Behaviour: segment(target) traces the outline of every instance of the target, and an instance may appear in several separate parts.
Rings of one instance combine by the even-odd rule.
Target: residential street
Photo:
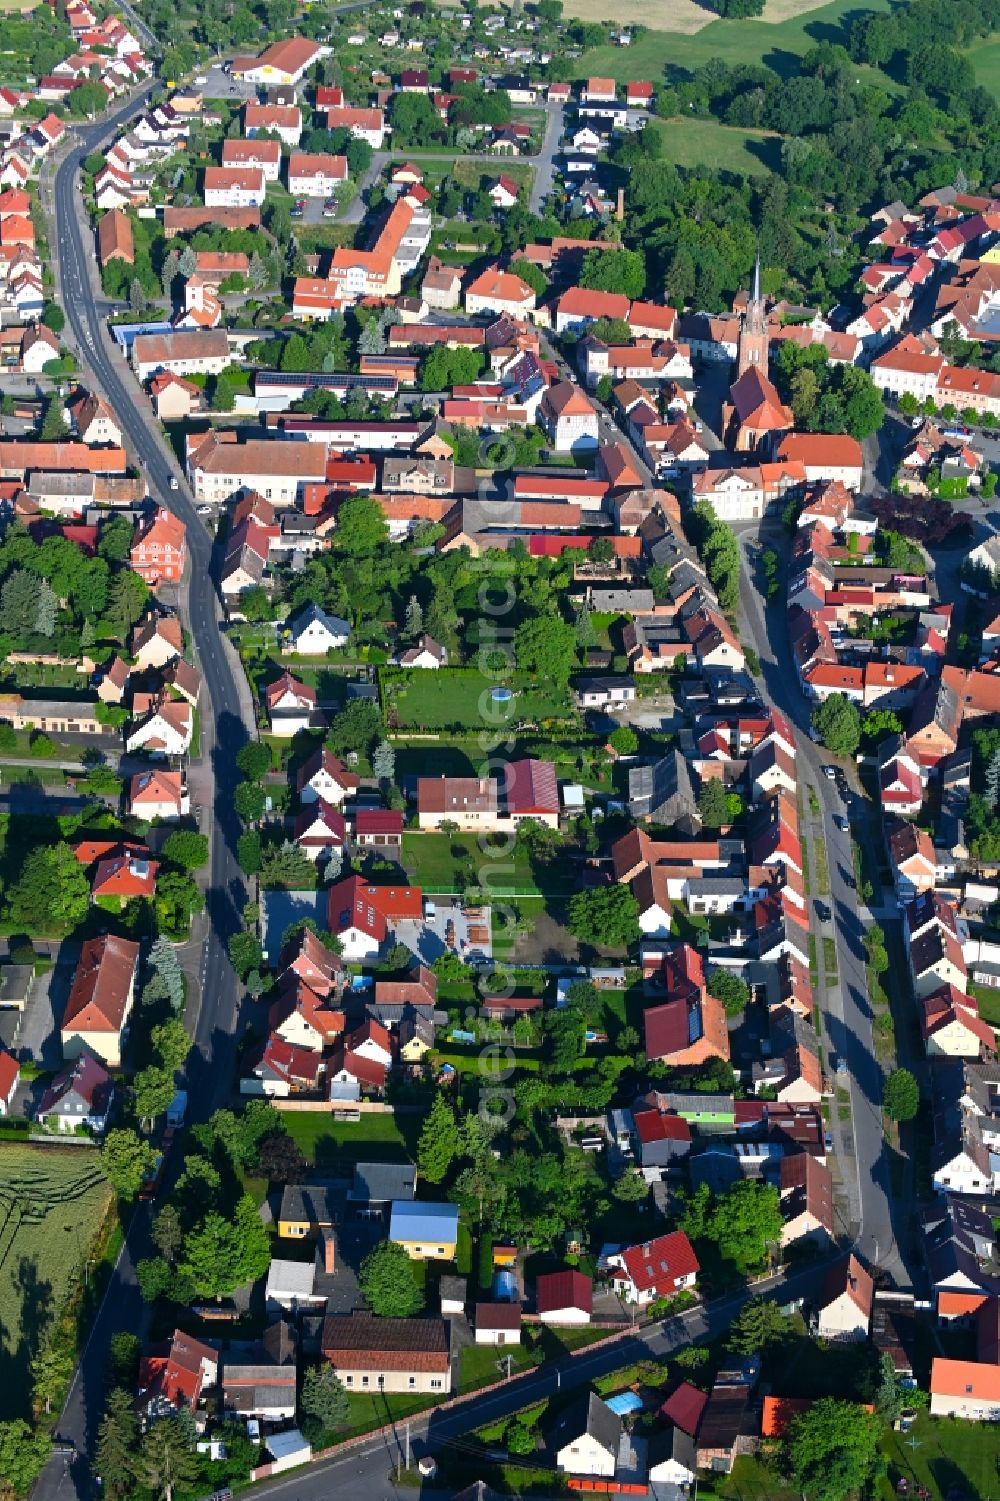
[[[546,126],[539,153],[534,156],[521,156],[514,159],[515,163],[529,163],[535,170],[529,201],[531,213],[540,214],[544,200],[552,190],[555,173],[555,161],[563,131],[563,106],[546,106]],[[359,225],[367,214],[367,194],[380,177],[389,161],[401,156],[416,162],[440,162],[442,158],[439,152],[407,151],[402,148],[374,151],[371,162],[358,182],[358,190],[348,207],[336,216],[336,223]],[[503,171],[507,158],[489,152],[461,153],[461,160],[481,163],[495,167],[498,177]]]
[[[289,1477],[282,1477],[256,1487],[254,1495],[265,1501],[324,1501],[338,1496],[365,1497],[365,1501],[386,1501],[415,1494],[411,1484],[397,1489],[391,1473],[404,1457],[407,1425],[414,1456],[437,1455],[452,1447],[467,1448],[471,1430],[552,1396],[586,1387],[597,1377],[638,1359],[663,1357],[689,1344],[701,1344],[723,1333],[752,1292],[743,1289],[712,1304],[700,1307],[574,1358],[566,1358],[557,1366],[551,1363],[448,1410],[441,1410],[396,1426],[392,1434],[361,1441],[342,1454]],[[816,1295],[830,1257],[788,1277],[779,1276],[757,1285],[752,1291],[778,1297],[785,1303]],[[451,1495],[453,1491],[432,1489],[431,1495]]]
[[[181,603],[205,683],[201,707],[201,758],[189,769],[193,798],[206,806],[204,829],[211,837],[207,936],[201,964],[201,983],[188,996],[185,1020],[194,1042],[185,1080],[190,1100],[189,1120],[203,1120],[230,1097],[234,1075],[240,991],[227,954],[227,938],[239,929],[246,888],[234,854],[240,826],[228,793],[235,779],[234,756],[254,728],[249,690],[229,642],[219,629],[220,609],[211,572],[212,545],[148,405],[108,335],[98,303],[95,257],[76,181],[81,159],[117,132],[125,120],[143,108],[152,83],[111,119],[80,130],[78,142],[59,164],[54,181],[55,228],[51,236],[61,306],[67,313],[67,337],[81,360],[83,380],[106,396],[122,424],[131,458],[142,466],[151,496],[173,509],[186,524],[190,563]],[[56,1433],[83,1453],[94,1436],[103,1398],[109,1342],[114,1331],[141,1328],[144,1312],[135,1279],[133,1260],[148,1254],[148,1210],[140,1205],[89,1338]],[[74,1482],[79,1494],[88,1495],[85,1461],[79,1457],[69,1471],[56,1454],[35,1491],[40,1501],[68,1495]],[[178,478],[179,489],[170,490],[171,476]]]
[[[823,775],[820,767],[834,759],[809,737],[810,711],[793,669],[783,600],[766,609],[755,579],[755,533],[745,529],[739,534],[745,562],[741,575],[741,611],[744,633],[759,655],[766,696],[788,716],[796,730],[799,785],[805,813],[811,789],[818,799],[828,858],[839,984],[830,988],[821,1025],[828,1067],[843,1057],[848,1071],[836,1084],[850,1094],[854,1182],[849,1183],[848,1154],[837,1154],[849,1199],[857,1205],[856,1246],[871,1265],[881,1267],[902,1288],[912,1281],[899,1249],[904,1239],[910,1206],[890,1194],[889,1161],[884,1142],[881,1110],[882,1068],[876,1057],[862,941],[870,915],[860,907],[855,885],[851,834],[837,829],[833,819],[846,810],[835,784]],[[784,552],[779,522],[766,522],[760,531],[763,545],[775,544]],[[822,930],[811,907],[810,918],[820,948]]]

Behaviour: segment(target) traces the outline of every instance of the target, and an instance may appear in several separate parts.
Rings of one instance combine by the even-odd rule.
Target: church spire
[[[740,331],[737,360],[737,377],[742,376],[748,368],[755,367],[766,375],[768,366],[768,336],[765,301],[762,293],[760,257],[758,252],[755,262],[752,285]]]

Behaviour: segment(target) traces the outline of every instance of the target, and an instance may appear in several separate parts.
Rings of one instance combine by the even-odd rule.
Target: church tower
[[[766,378],[768,370],[768,337],[765,305],[761,289],[760,262],[758,255],[755,265],[753,283],[739,337],[737,380],[750,368],[757,368]]]

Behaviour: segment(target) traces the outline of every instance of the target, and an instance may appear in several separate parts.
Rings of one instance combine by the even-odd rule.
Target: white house
[[[582,1393],[561,1417],[551,1436],[550,1447],[555,1452],[557,1466],[565,1474],[578,1477],[614,1478],[622,1432],[622,1419],[594,1393]]]
[[[330,649],[340,649],[347,645],[350,628],[348,622],[338,617],[331,616],[314,603],[310,603],[300,615],[289,625],[286,649],[299,655],[325,655]]]
[[[294,152],[290,155],[288,167],[288,186],[291,193],[298,196],[330,198],[346,180],[348,173],[346,156],[327,153]]]
[[[305,804],[319,800],[334,806],[340,806],[359,786],[359,777],[346,769],[334,753],[321,746],[301,767],[297,777],[296,786],[301,802]]]
[[[825,1277],[819,1303],[817,1331],[821,1338],[859,1342],[868,1340],[874,1294],[874,1286],[871,1276],[852,1252],[833,1265]]]
[[[258,167],[207,167],[204,174],[203,194],[206,207],[258,207],[263,204],[266,191],[265,173]]]
[[[539,407],[540,421],[556,451],[569,453],[597,448],[599,441],[599,423],[597,411],[590,399],[580,387],[569,381],[560,381],[546,390]]]
[[[193,712],[191,703],[141,693],[133,701],[134,721],[126,736],[126,748],[128,752],[145,751],[156,756],[183,756],[190,747],[193,730]]]

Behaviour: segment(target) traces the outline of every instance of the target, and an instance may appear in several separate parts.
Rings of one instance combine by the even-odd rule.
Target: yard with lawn
[[[445,668],[433,672],[417,670],[382,674],[382,688],[387,721],[391,728],[433,730],[455,729],[500,731],[527,722],[569,718],[572,712],[568,690],[537,684],[515,676],[511,684],[513,698],[505,702],[492,699],[496,687],[489,677],[475,669]]]
[[[363,1113],[359,1122],[338,1121],[328,1111],[286,1111],[281,1114],[288,1134],[296,1142],[309,1164],[325,1171],[342,1170],[349,1174],[357,1161],[402,1162],[412,1160],[423,1116],[419,1111],[401,1112],[397,1115],[386,1113]]]
[[[495,168],[477,161],[460,158],[454,164],[453,178],[460,186],[477,192],[484,191],[501,175],[508,176],[517,186],[523,199],[530,193],[535,170],[529,162],[498,160]]]
[[[996,1491],[1000,1460],[1000,1424],[977,1423],[920,1414],[909,1434],[888,1431],[882,1447],[889,1460],[889,1473],[881,1482],[880,1495],[887,1499],[896,1495],[896,1482],[902,1478],[908,1482],[910,1495],[922,1485],[932,1497],[960,1496],[969,1501],[979,1498],[984,1501]]]
[[[1000,989],[970,982],[968,986],[969,994],[976,1000],[981,1017],[991,1026],[1000,1028]]]
[[[473,834],[452,834],[428,832],[408,832],[403,835],[403,863],[414,882],[430,894],[459,894],[471,886],[480,886],[489,893],[530,896],[543,895],[567,896],[575,890],[575,875],[572,868],[557,860],[550,863],[533,860],[529,851],[521,845],[510,851],[508,836],[499,835],[495,854],[491,852],[489,836],[480,837]]]
[[[35,1146],[0,1142],[0,1326],[3,1330],[0,1389],[0,1421],[30,1415],[33,1361],[54,1330],[69,1295],[79,1286],[86,1260],[93,1255],[96,1239],[111,1210],[112,1192],[100,1168],[96,1151],[86,1148]]]

